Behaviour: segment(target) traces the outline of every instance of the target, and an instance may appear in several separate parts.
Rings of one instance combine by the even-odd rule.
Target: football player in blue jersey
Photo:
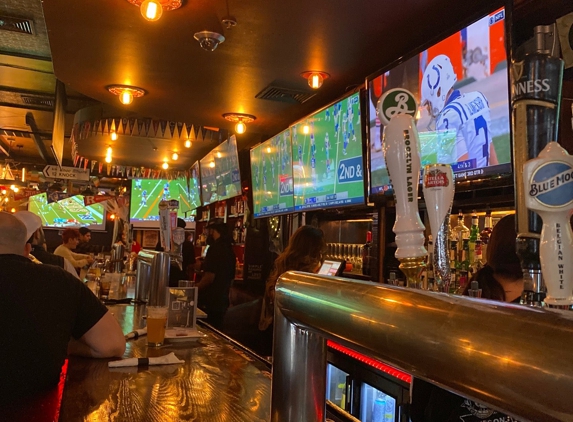
[[[164,186],[163,191],[162,200],[168,200],[169,198],[169,183],[165,183]]]
[[[347,155],[347,151],[346,150],[348,146],[349,142],[349,138],[347,133],[345,132],[343,132],[343,155]]]
[[[141,199],[140,206],[146,206],[147,204],[147,190],[143,190],[141,194]]]
[[[330,121],[330,108],[327,108],[325,112],[325,121]]]
[[[302,145],[298,145],[298,154],[299,166],[302,167],[303,165],[303,150]]]
[[[316,170],[316,159],[314,155],[311,158],[311,172],[312,183],[315,188],[317,183]]]
[[[449,132],[455,132],[455,158],[457,162],[470,160],[474,162],[472,168],[482,168],[499,163],[492,140],[492,134],[490,128],[490,111],[489,104],[485,96],[479,91],[468,92],[463,94],[453,88],[457,78],[449,57],[445,55],[439,55],[430,61],[424,72],[421,83],[422,103],[436,123],[436,129],[439,135],[445,135]]]
[[[140,189],[141,191],[142,187],[142,180],[140,179],[136,179],[135,182],[135,187],[136,189]]]
[[[330,171],[330,143],[329,136],[328,132],[326,132],[324,140],[324,146],[326,158],[326,167],[327,175]]]

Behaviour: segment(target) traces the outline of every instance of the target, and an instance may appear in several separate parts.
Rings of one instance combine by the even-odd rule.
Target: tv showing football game
[[[316,208],[337,207],[364,203],[364,169],[363,160],[360,93],[356,92],[349,96],[300,121],[291,127],[292,153],[294,188],[294,200],[295,210],[299,211]]]
[[[29,197],[28,210],[39,216],[42,220],[43,227],[48,228],[72,228],[87,227],[93,230],[105,230],[105,210],[103,204],[84,205],[84,197],[81,195],[77,195],[66,198],[56,202],[48,203],[46,192]]]
[[[215,155],[215,151],[212,151],[202,159],[200,161],[201,189],[201,196],[203,205],[207,205],[220,199],[217,194],[217,187]]]
[[[199,163],[198,161],[193,164],[190,170],[189,189],[189,197],[190,209],[193,210],[201,206],[201,191],[200,174]]]
[[[175,199],[179,201],[179,205],[178,216],[185,219],[191,208],[186,179],[181,178],[172,180],[160,179],[132,179],[131,193],[130,222],[137,227],[158,227],[159,223],[159,210],[158,205],[161,200],[166,200]]]
[[[290,128],[269,139],[250,150],[251,169],[253,192],[253,213],[255,218],[265,217],[294,212],[294,199],[293,194],[294,190],[292,162],[292,150]]]
[[[215,159],[215,169],[218,200],[227,199],[241,194],[241,185],[239,164],[236,139],[235,134],[228,139],[220,144],[214,151]]]
[[[419,150],[422,166],[433,163],[452,164],[456,180],[468,180],[502,176],[511,174],[510,101],[508,83],[508,59],[506,49],[505,9],[501,8],[488,14],[411,58],[368,78],[369,114],[371,189],[371,195],[382,194],[391,191],[391,184],[383,153],[384,121],[388,121],[395,112],[404,112],[414,116],[419,134]],[[404,90],[412,94],[412,98]]]

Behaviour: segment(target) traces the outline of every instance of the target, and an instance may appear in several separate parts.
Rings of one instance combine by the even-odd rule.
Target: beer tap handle
[[[544,301],[547,305],[559,307],[568,307],[573,304],[573,236],[570,224],[570,218],[573,213],[573,158],[557,142],[549,142],[538,157],[525,163],[524,168],[524,175],[525,200],[527,208],[539,214],[543,221],[540,246],[540,257],[542,273],[547,291],[547,295]]]

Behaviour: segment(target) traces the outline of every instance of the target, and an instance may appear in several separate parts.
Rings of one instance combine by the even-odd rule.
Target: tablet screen
[[[325,260],[322,265],[318,273],[318,274],[335,276],[340,274],[341,273],[343,268],[342,269],[343,262],[341,261]]]

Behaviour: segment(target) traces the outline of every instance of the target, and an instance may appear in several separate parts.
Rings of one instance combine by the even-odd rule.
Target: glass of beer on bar
[[[166,323],[168,314],[168,307],[160,306],[147,306],[147,334],[148,346],[157,347],[164,345]]]

